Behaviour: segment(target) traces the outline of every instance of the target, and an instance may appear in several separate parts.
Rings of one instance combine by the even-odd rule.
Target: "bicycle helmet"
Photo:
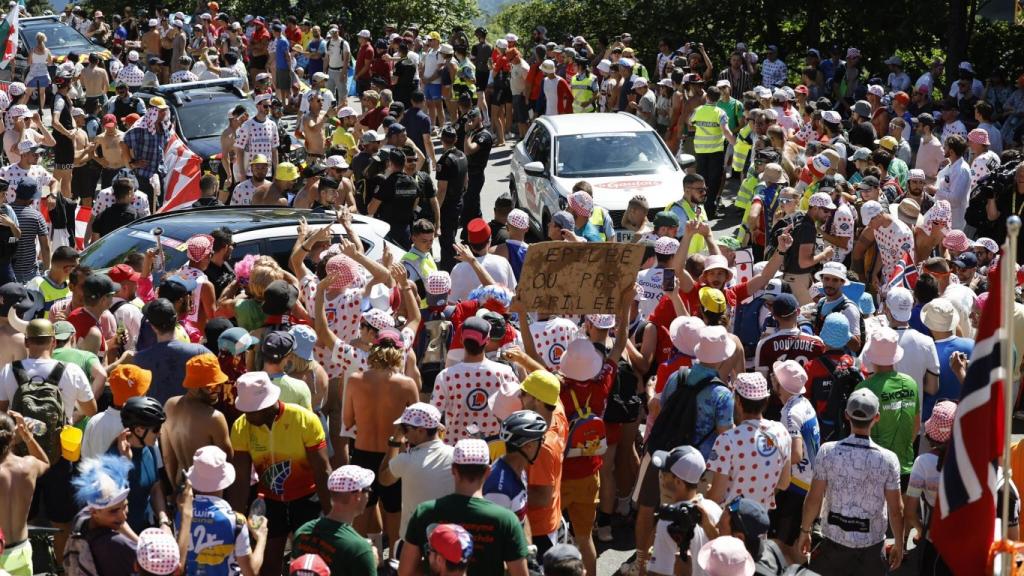
[[[542,439],[548,428],[548,424],[538,413],[528,410],[521,410],[511,414],[502,423],[500,437],[510,449],[519,448],[531,442]]]
[[[127,428],[138,426],[149,428],[157,428],[163,424],[166,420],[166,416],[163,408],[160,402],[154,398],[143,396],[129,398],[121,410],[121,416],[122,424]]]

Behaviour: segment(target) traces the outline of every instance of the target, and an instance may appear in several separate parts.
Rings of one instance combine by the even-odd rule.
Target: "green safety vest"
[[[471,80],[463,78],[463,68],[468,67],[473,68],[472,63],[468,61],[457,64],[457,71],[456,76],[453,80],[453,91],[456,96],[467,93],[475,98],[476,94],[476,88],[475,79]]]
[[[594,75],[588,74],[585,78],[580,78],[578,76],[573,76],[570,84],[572,94],[574,98],[573,105],[573,113],[580,113],[593,111],[595,102],[593,86],[595,79]],[[590,103],[585,107],[580,104],[583,100]]]
[[[590,223],[593,224],[598,231],[601,241],[607,241],[606,235],[604,232],[604,211],[598,207],[595,207],[589,220]]]
[[[687,221],[692,221],[707,222],[707,215],[704,210],[700,211],[699,219],[693,205],[689,201],[681,200],[677,200],[665,208],[666,211],[673,211],[673,208],[677,207],[683,211],[687,218]],[[706,243],[703,236],[695,235],[691,240],[688,252],[690,255],[704,251],[706,247]],[[680,226],[681,233],[683,226]]]
[[[724,151],[724,133],[721,126],[721,117],[724,113],[717,106],[705,104],[697,108],[693,115],[691,123],[695,128],[695,133],[693,141],[695,154],[709,154]]]
[[[425,286],[425,284],[430,274],[438,270],[437,264],[432,257],[428,254],[421,256],[416,255],[413,251],[408,251],[402,256],[401,261],[410,263],[418,272]],[[420,309],[427,308],[427,302],[426,298],[420,298]]]
[[[749,137],[753,129],[749,123],[740,128],[734,145],[732,163],[732,170],[739,173],[743,172],[750,151],[752,147]]]
[[[646,80],[650,80],[648,71],[645,66],[641,63],[637,62],[634,71],[636,75],[642,77]]]
[[[749,212],[759,179],[750,169],[742,182],[737,194],[736,206],[739,206],[741,202],[744,202],[743,208],[744,212],[741,220],[740,233],[737,239],[743,244],[750,238],[750,232],[746,224],[749,216]]]
[[[54,286],[46,275],[37,277],[38,279],[29,283],[29,287],[41,293],[46,310],[43,317],[50,318],[49,308],[55,301],[60,300],[66,297],[70,294],[70,288],[67,283],[62,287]]]

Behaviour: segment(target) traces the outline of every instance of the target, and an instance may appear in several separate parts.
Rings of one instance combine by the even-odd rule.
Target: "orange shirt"
[[[562,467],[569,427],[564,407],[559,401],[553,414],[551,424],[546,434],[540,451],[536,460],[527,470],[528,486],[554,486],[551,504],[543,508],[528,508],[527,514],[532,534],[538,536],[550,534],[559,528],[561,516],[561,502],[560,489],[562,474]]]

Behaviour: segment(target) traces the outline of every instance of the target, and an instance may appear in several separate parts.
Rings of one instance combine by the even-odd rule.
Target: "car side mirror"
[[[685,170],[686,168],[695,164],[696,160],[694,156],[689,154],[681,153],[676,156],[677,161],[681,168],[681,169]]]
[[[541,161],[534,161],[526,164],[523,167],[526,174],[531,176],[542,177],[546,175],[546,169]]]

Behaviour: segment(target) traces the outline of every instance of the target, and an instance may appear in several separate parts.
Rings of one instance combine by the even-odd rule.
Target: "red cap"
[[[292,561],[289,566],[289,574],[293,576],[330,576],[330,569],[323,559],[318,554],[305,554]]]
[[[897,91],[893,96],[893,101],[898,101],[905,105],[910,103],[910,98],[907,93],[902,91]]]
[[[476,218],[468,223],[466,228],[467,232],[468,240],[470,244],[485,244],[491,239],[491,230],[487,222],[481,218]]]
[[[471,535],[461,526],[456,524],[439,524],[429,533],[429,548],[440,555],[448,562],[455,564],[467,564],[473,552],[473,543]]]
[[[801,84],[796,87],[794,91],[797,93],[806,94],[804,95],[808,94],[808,90],[807,86]]]
[[[132,113],[127,115],[124,119],[124,124],[129,127],[139,120],[140,116],[136,113]]]
[[[140,279],[140,274],[127,264],[119,264],[108,270],[108,275],[111,280],[119,284],[126,282],[136,282]]]
[[[103,127],[109,127],[117,125],[117,121],[116,117],[112,114],[107,114],[102,117]]]

